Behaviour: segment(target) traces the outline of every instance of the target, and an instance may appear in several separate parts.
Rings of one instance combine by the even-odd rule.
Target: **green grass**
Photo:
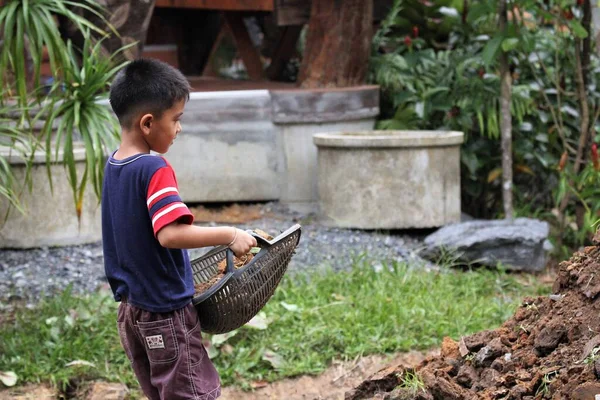
[[[231,337],[210,337],[217,355],[214,359],[224,384],[245,386],[254,380],[273,380],[305,373],[316,374],[324,370],[333,359],[350,359],[360,355],[426,349],[439,345],[444,336],[457,337],[478,331],[496,327],[512,315],[523,296],[547,293],[549,289],[535,284],[535,277],[513,275],[491,270],[427,272],[396,264],[378,273],[365,264],[357,262],[351,272],[324,271],[318,274],[287,277],[264,310],[268,325],[267,329],[244,327]],[[51,382],[63,388],[72,378],[95,378],[123,382],[132,387],[137,386],[128,363],[121,349],[115,323],[117,306],[109,296],[100,294],[75,298],[68,292],[44,302],[35,310],[22,310],[14,322],[0,326],[0,371],[14,371],[21,382]],[[66,363],[82,360],[95,364],[66,367]]]

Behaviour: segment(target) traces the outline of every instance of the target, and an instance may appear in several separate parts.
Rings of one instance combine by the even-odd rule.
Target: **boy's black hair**
[[[117,75],[111,85],[110,94],[110,103],[112,108],[119,120],[121,126],[128,128],[134,123],[133,119],[137,113],[152,113],[155,117],[160,118],[163,112],[170,108],[178,101],[189,99],[190,87],[189,83],[180,71],[165,63],[154,59],[136,59],[125,66]]]

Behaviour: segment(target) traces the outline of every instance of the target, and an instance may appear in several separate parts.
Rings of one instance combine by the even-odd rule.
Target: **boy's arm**
[[[251,248],[257,245],[256,239],[244,231],[231,227],[201,227],[178,222],[174,222],[162,228],[157,234],[157,239],[163,247],[185,249],[223,245],[228,245],[236,256],[240,257],[249,252]]]

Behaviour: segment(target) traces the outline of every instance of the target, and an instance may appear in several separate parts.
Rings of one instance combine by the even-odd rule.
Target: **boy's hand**
[[[229,245],[229,247],[234,253],[238,258],[243,256],[249,252],[252,247],[256,247],[257,243],[256,238],[244,231],[236,228],[236,235],[232,241]]]

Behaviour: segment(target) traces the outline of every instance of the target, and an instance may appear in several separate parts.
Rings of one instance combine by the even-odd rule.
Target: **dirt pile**
[[[460,339],[458,343],[448,337],[444,339],[439,356],[429,357],[412,370],[397,364],[382,370],[345,395],[346,400],[381,399],[389,400],[412,399],[428,400],[479,399],[521,399],[525,400],[542,399],[552,399],[595,400],[600,391],[600,247],[591,246],[573,255],[571,259],[560,264],[559,273],[553,287],[553,294],[545,297],[525,298],[513,317],[496,330],[484,331]]]

